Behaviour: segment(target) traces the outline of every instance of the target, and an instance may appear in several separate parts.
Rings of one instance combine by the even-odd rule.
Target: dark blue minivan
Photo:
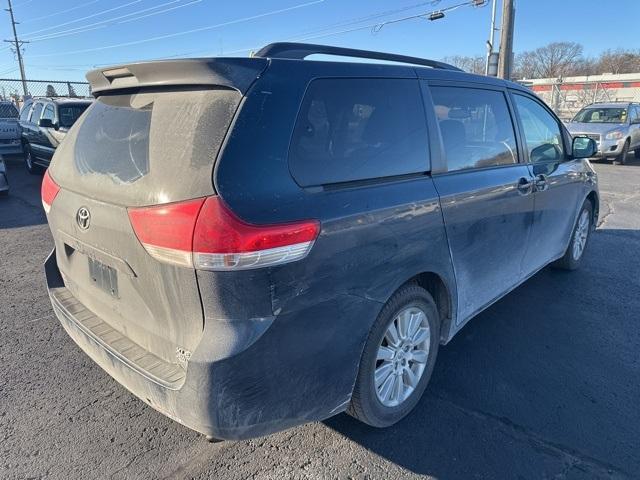
[[[73,340],[110,375],[153,408],[212,439],[240,439],[262,435],[346,411],[371,426],[390,426],[412,411],[428,384],[440,345],[446,344],[471,318],[549,264],[572,270],[579,266],[598,217],[597,177],[586,159],[596,153],[593,139],[571,137],[552,111],[525,87],[498,79],[472,75],[437,61],[374,52],[304,44],[280,43],[267,46],[251,58],[192,59],[131,64],[92,71],[87,75],[96,100],[72,127],[57,151],[43,181],[42,198],[56,247],[44,265],[54,311]],[[304,60],[314,53],[390,61],[396,64]]]

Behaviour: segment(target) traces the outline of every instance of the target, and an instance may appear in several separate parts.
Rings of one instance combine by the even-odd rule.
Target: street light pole
[[[7,42],[11,43],[15,46],[17,58],[18,60],[21,78],[23,90],[24,95],[27,96],[28,94],[25,71],[21,51],[21,47],[24,42],[19,41],[18,38],[16,28],[16,23],[13,12],[11,0],[8,0],[8,4],[9,8],[7,9],[10,14],[13,32],[14,40],[4,40]]]
[[[485,75],[489,75],[496,76],[497,72],[496,70],[492,71],[491,67],[495,58],[494,53],[494,44],[495,34],[496,10],[497,2],[496,0],[492,0],[492,5],[491,22],[490,29],[489,38],[487,42],[487,56],[485,68]]]

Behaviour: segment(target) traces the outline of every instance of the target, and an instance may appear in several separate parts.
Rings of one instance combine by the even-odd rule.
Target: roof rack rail
[[[278,42],[267,45],[254,54],[255,57],[269,58],[294,59],[304,60],[308,55],[321,54],[359,58],[364,58],[398,62],[416,65],[426,66],[439,69],[462,71],[461,69],[449,64],[443,62],[415,57],[388,53],[323,45],[299,43],[287,42]]]

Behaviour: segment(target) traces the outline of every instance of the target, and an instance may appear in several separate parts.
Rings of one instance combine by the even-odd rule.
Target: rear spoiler
[[[235,89],[244,94],[257,77],[262,73],[268,64],[268,60],[263,58],[209,58],[199,59],[168,60],[136,63],[103,68],[90,71],[86,74],[86,79],[90,82],[92,94],[96,97],[107,92],[133,88],[157,87],[196,86],[221,86]]]

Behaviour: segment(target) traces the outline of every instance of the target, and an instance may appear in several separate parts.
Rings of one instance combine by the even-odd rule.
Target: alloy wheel
[[[580,214],[574,235],[572,249],[572,255],[574,260],[579,260],[584,252],[589,232],[590,225],[589,212],[585,209]]]
[[[426,368],[429,355],[431,332],[428,320],[424,311],[417,307],[408,307],[398,313],[388,327],[379,346],[376,359],[376,367],[374,371],[374,384],[378,400],[386,407],[395,407],[403,403],[415,390]]]

